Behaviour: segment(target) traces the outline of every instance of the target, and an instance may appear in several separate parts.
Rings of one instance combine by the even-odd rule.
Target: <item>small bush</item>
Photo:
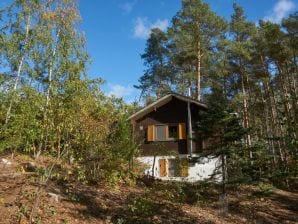
[[[270,197],[272,195],[274,188],[271,184],[264,183],[260,183],[258,186],[258,190],[255,192],[254,193],[255,196],[264,197]]]
[[[139,217],[146,218],[153,216],[159,208],[159,205],[150,197],[149,193],[145,193],[145,194],[136,197],[129,200],[129,203],[126,210],[130,213],[134,215]]]
[[[205,182],[188,183],[184,182],[155,182],[151,189],[152,193],[157,192],[162,195],[163,198],[170,201],[178,203],[185,203],[192,204],[201,203],[207,200],[209,192],[210,184]]]
[[[160,204],[155,200],[154,200],[150,194],[150,192],[146,192],[146,193],[139,195],[134,195],[128,196],[127,200],[127,204],[120,213],[112,218],[113,223],[118,224],[128,224],[132,223],[137,224],[147,224],[152,223],[152,217],[157,214],[158,214],[160,208]]]

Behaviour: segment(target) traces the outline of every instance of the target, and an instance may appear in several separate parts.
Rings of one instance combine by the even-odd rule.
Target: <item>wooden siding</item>
[[[187,122],[187,103],[183,101],[173,98],[170,102],[156,109],[143,117],[139,119],[134,122],[134,133],[136,137],[141,143],[141,156],[160,155],[170,154],[171,150],[175,154],[187,154],[188,150],[187,143],[189,141],[184,138],[188,137],[183,135],[184,139],[178,139],[173,141],[164,141],[158,142],[152,141],[153,136],[150,133],[152,133],[152,125],[165,125],[174,124],[178,125],[184,123],[186,131],[188,127]],[[191,105],[193,126],[198,121],[198,117],[199,107],[196,105]],[[193,148],[194,152],[202,150],[202,144],[196,144],[194,141]],[[187,131],[180,134],[186,135]],[[148,127],[151,130],[148,134]],[[166,150],[170,153],[165,153]]]

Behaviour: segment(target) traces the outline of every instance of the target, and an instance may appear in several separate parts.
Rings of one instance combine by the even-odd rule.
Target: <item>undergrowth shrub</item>
[[[158,201],[154,199],[153,195],[148,191],[143,194],[137,195],[130,195],[127,197],[127,201],[125,206],[124,206],[122,212],[117,215],[113,217],[113,223],[118,224],[128,224],[132,223],[137,224],[148,224],[152,223],[152,218],[160,212],[161,206]]]
[[[211,186],[211,184],[206,182],[201,181],[203,182],[190,183],[184,182],[155,182],[155,183],[151,188],[151,192],[159,192],[164,199],[173,202],[193,204],[201,204],[208,200],[209,190]]]
[[[256,191],[252,194],[259,197],[270,197],[272,195],[274,188],[275,187],[271,184],[267,183],[259,183],[257,187],[257,191]]]

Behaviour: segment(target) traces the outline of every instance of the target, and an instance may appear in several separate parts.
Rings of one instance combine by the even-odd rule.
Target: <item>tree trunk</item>
[[[46,96],[46,103],[43,115],[43,121],[47,124],[48,112],[49,105],[50,101],[50,97],[52,85],[53,77],[53,72],[54,60],[56,55],[56,51],[58,46],[58,42],[60,34],[60,30],[58,30],[56,37],[55,44],[52,53],[49,65],[49,85],[47,89]],[[37,154],[36,157],[38,157],[41,153],[42,148],[46,149],[48,138],[48,131],[49,131],[47,126],[46,124],[45,129],[46,129],[45,132],[46,132],[45,137],[42,133],[41,141],[39,145],[39,149]],[[43,142],[44,140],[44,144]]]
[[[227,193],[226,189],[227,179],[227,168],[226,159],[226,155],[222,154],[221,156],[222,178],[222,194],[220,196],[220,215],[224,217],[226,217],[228,210],[228,206]]]
[[[241,86],[243,97],[243,124],[244,128],[248,129],[249,127],[248,107],[248,103],[246,91],[244,80],[245,79],[244,75],[245,76],[241,63],[240,64],[240,70]],[[248,132],[246,142],[248,147],[252,146],[251,145],[251,136]],[[253,157],[251,149],[249,151],[249,158],[252,159]]]
[[[197,64],[196,68],[197,74],[197,100],[200,101],[201,99],[201,55],[202,57],[201,52],[201,44],[199,40],[197,43]]]
[[[6,114],[5,123],[6,124],[8,123],[11,115],[11,111],[15,96],[15,94],[20,78],[24,60],[25,60],[26,48],[28,44],[29,35],[29,31],[31,22],[31,15],[29,12],[27,19],[26,26],[25,41],[23,50],[24,50],[23,54],[20,60],[19,67],[18,65],[17,73],[15,79],[13,88],[13,92],[11,100]]]
[[[273,140],[273,136],[274,136],[273,132],[272,123],[273,123],[274,126],[275,121],[273,117],[271,100],[270,97],[268,90],[267,92],[268,86],[268,85],[265,80],[262,84],[264,90],[265,96],[262,94],[262,100],[264,105],[265,111],[265,115],[264,117],[266,126],[266,130],[268,141],[269,150],[271,153],[273,157],[273,163],[275,167],[276,161],[276,155],[275,148]],[[271,121],[273,121],[274,122],[269,122],[271,117]],[[271,111],[271,115],[270,113]]]
[[[267,93],[267,97],[269,100],[270,112],[271,110],[272,126],[273,134],[274,138],[280,137],[281,135],[283,140],[284,136],[284,131],[281,124],[278,121],[278,116],[279,116],[277,108],[278,108],[277,102],[274,89],[270,83],[270,72],[268,71],[268,67],[265,62],[263,56],[261,55],[260,57],[264,72],[266,76],[267,81],[264,82],[265,86],[265,89]],[[278,140],[274,140],[273,146],[275,147],[275,143],[277,144],[280,160],[283,162],[284,158],[282,150],[282,145],[279,139]]]
[[[155,175],[155,166],[156,160],[156,156],[155,154],[153,160],[152,172],[152,176],[154,179]]]

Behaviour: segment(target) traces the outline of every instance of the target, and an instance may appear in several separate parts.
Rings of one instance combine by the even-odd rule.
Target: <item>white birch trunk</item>
[[[53,76],[54,59],[55,59],[57,49],[58,45],[58,42],[60,34],[60,30],[58,30],[56,37],[55,44],[52,52],[51,59],[49,66],[49,85],[46,92],[46,102],[44,110],[43,117],[44,122],[48,121],[47,120],[48,114],[48,109],[50,101],[50,95],[52,86]],[[48,128],[46,128],[46,132],[45,136],[43,135],[42,134],[41,140],[37,154],[35,156],[37,159],[41,153],[41,151],[43,147],[43,139],[44,141],[44,148],[46,147],[47,143],[48,132]]]
[[[25,39],[24,48],[23,50],[25,51],[22,56],[18,67],[14,83],[13,88],[13,93],[12,98],[11,100],[6,114],[5,123],[6,124],[8,123],[11,115],[11,111],[14,100],[15,93],[17,89],[18,84],[20,79],[21,73],[23,67],[23,63],[25,59],[26,52],[26,48],[28,43],[29,36],[29,32],[31,21],[31,15],[29,14],[27,18],[26,27]]]

